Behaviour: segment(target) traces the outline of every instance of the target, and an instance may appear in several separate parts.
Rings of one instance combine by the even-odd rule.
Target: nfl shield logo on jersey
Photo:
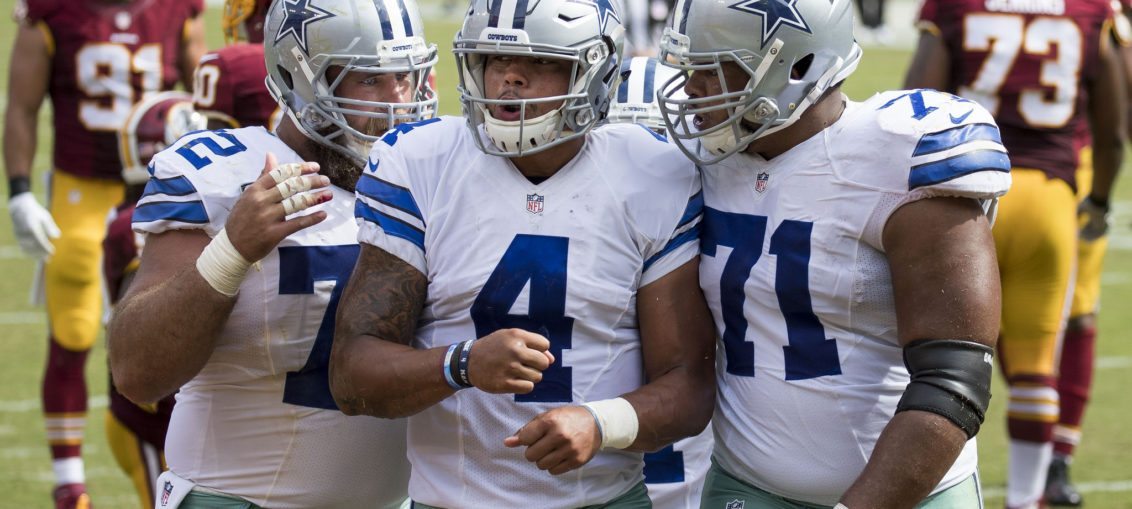
[[[537,194],[527,194],[527,211],[533,214],[541,214],[544,209],[544,196]]]
[[[162,491],[161,501],[161,505],[163,506],[167,505],[171,494],[173,490],[173,484],[169,481],[165,481]]]
[[[725,509],[744,509],[745,505],[745,500],[740,500],[736,499],[731,501],[726,504]]]
[[[756,177],[755,190],[759,193],[763,193],[767,188],[768,183],[769,179],[769,174],[766,172],[760,172]]]

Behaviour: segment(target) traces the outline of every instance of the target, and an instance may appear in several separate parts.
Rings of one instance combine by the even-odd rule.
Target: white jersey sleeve
[[[855,141],[867,136],[868,143],[845,143],[831,148],[832,160],[838,162],[834,172],[846,181],[886,193],[888,198],[880,200],[864,230],[864,240],[871,246],[883,251],[881,239],[884,227],[892,213],[903,205],[926,198],[941,197],[958,197],[976,199],[993,221],[998,197],[1006,193],[1010,186],[1010,161],[996,124],[990,113],[977,103],[949,94],[932,90],[912,90],[881,93],[854,108],[852,121],[845,123],[842,128],[855,132]],[[876,146],[885,147],[883,154],[877,155]]]
[[[229,212],[240,196],[244,187],[255,180],[263,166],[263,161],[248,151],[248,145],[255,145],[261,137],[273,137],[261,129],[250,128],[237,130],[200,131],[186,135],[153,158],[148,169],[151,176],[134,213],[133,226],[136,232],[147,234],[183,229],[202,229],[212,238],[224,225]]]
[[[367,166],[356,186],[355,216],[359,226],[359,242],[379,247],[408,263],[423,273],[427,274],[425,255],[425,219],[429,204],[428,179],[420,173],[409,173],[404,155],[395,147],[400,136],[440,121],[435,118],[419,122],[400,124],[374,143]],[[438,140],[437,146],[444,146],[443,140]]]
[[[628,155],[638,167],[641,171],[612,173],[611,187],[623,190],[628,216],[638,229],[644,263],[639,287],[646,286],[696,257],[699,252],[700,225],[703,214],[703,193],[698,170],[676,147],[643,126],[634,124],[605,125],[601,129],[610,131],[601,141],[607,145],[598,148],[613,151],[602,159],[611,162],[623,160],[625,147],[633,147],[633,153]]]

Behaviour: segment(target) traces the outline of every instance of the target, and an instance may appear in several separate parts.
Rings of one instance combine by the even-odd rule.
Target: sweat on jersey
[[[589,132],[582,152],[552,177],[536,186],[504,158],[481,153],[463,119],[448,117],[399,126],[373,145],[369,167],[357,184],[359,240],[389,252],[423,272],[430,285],[413,346],[431,348],[485,336],[501,328],[518,327],[547,336],[556,360],[530,395],[491,394],[475,389],[466,389],[409,418],[409,458],[413,468],[409,490],[413,500],[438,507],[483,508],[526,507],[571,508],[607,502],[623,494],[642,480],[642,454],[620,450],[601,451],[587,464],[562,476],[552,476],[523,457],[524,448],[506,448],[502,442],[537,415],[553,408],[616,397],[642,386],[644,377],[636,309],[636,291],[697,257],[702,200],[699,178],[693,165],[675,148],[640,125],[606,125]]]

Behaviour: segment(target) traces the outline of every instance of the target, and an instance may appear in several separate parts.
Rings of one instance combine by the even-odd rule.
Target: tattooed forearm
[[[363,246],[357,265],[340,302],[337,318],[338,335],[367,335],[405,345],[410,344],[424,303],[427,289],[427,280],[422,273],[410,265],[383,250],[370,246]]]
[[[347,414],[363,414],[381,417],[399,417],[414,414],[450,395],[452,391],[444,382],[440,367],[442,363],[439,349],[421,350],[410,347],[427,294],[427,278],[413,267],[379,248],[363,246],[358,263],[344,293],[338,309],[335,339],[332,349],[329,375],[332,392],[340,409]]]

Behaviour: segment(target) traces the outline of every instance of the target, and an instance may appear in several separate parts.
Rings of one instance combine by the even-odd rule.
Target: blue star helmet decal
[[[569,0],[573,3],[577,3],[587,5],[592,5],[597,8],[599,17],[599,26],[602,32],[606,31],[609,19],[615,20],[617,24],[623,24],[611,0]]]
[[[797,9],[796,4],[798,0],[742,0],[728,7],[732,9],[751,14],[759,15],[762,19],[761,46],[765,46],[768,41],[781,26],[787,25],[808,33],[812,33],[805,21]]]
[[[289,34],[295,38],[300,48],[304,53],[309,55],[307,47],[307,26],[311,23],[335,16],[331,13],[312,4],[313,0],[279,0],[284,2],[285,16],[274,42],[277,43]]]
[[[611,18],[619,24],[622,23],[611,0],[593,0],[598,9],[600,20],[600,26],[603,32],[607,29],[607,21]]]

